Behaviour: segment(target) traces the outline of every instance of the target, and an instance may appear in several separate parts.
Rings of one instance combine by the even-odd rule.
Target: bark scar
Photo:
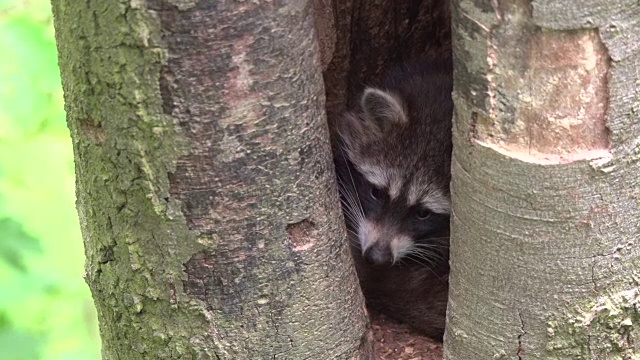
[[[315,223],[307,218],[303,220],[292,224],[288,224],[286,228],[288,235],[289,240],[293,246],[293,250],[297,252],[309,250],[315,243],[315,239],[314,235],[315,231]]]
[[[573,31],[548,31],[534,25],[528,14],[513,14],[514,22],[501,22],[489,32],[487,48],[487,85],[488,107],[485,113],[476,114],[476,119],[471,119],[471,137],[475,142],[508,156],[526,162],[540,164],[563,164],[581,160],[610,159],[610,132],[607,121],[607,114],[609,106],[609,75],[611,60],[608,51],[600,39],[597,29],[585,29]]]
[[[79,130],[84,136],[97,145],[101,146],[105,143],[107,136],[106,131],[103,129],[102,124],[96,121],[90,116],[79,121]]]

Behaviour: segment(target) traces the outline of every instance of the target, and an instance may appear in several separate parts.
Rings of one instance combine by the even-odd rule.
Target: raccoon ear
[[[337,131],[342,144],[346,150],[353,150],[357,148],[359,144],[365,143],[370,140],[376,138],[380,135],[378,129],[373,129],[374,131],[368,130],[366,124],[362,121],[360,117],[351,112],[344,113],[336,124]]]
[[[365,89],[361,99],[361,106],[367,119],[374,120],[382,130],[390,124],[395,123],[402,124],[408,121],[403,104],[399,98],[394,94],[380,89],[370,87]]]

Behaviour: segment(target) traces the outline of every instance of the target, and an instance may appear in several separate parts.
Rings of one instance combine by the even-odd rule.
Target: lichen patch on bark
[[[635,341],[638,335],[638,323],[640,316],[638,309],[640,305],[640,288],[636,287],[619,292],[600,295],[594,302],[576,307],[564,316],[551,319],[547,322],[548,351],[549,359],[584,358],[605,358],[636,359],[630,355],[635,354],[638,346]]]

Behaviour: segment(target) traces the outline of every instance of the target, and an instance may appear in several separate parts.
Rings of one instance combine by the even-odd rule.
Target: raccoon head
[[[451,142],[451,117],[452,107],[449,93],[440,98],[427,94],[428,99],[412,98],[411,93],[403,97],[397,92],[375,88],[367,88],[363,94],[357,111],[347,113],[337,125],[343,161],[337,165],[343,204],[349,229],[357,238],[359,247],[363,257],[376,265],[389,265],[408,259],[433,267],[447,261],[448,253],[450,201],[449,190]]]

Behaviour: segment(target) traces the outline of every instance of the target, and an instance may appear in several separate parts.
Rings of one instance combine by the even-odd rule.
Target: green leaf
[[[44,342],[36,336],[28,332],[13,329],[11,330],[0,331],[0,356],[0,360],[31,360],[40,358],[40,353]]]
[[[3,63],[0,67],[0,100],[0,138],[22,136],[37,132],[46,120],[53,104],[58,105],[59,101],[60,85],[55,44],[41,23],[27,16],[16,16],[0,21],[0,49],[3,49]]]
[[[24,252],[37,252],[41,250],[38,240],[24,232],[22,225],[10,218],[0,219],[0,260],[4,261],[17,270],[25,273],[27,270],[24,260]]]
[[[84,257],[77,215],[74,205],[74,185],[72,144],[66,124],[49,0],[0,0],[0,102],[0,216],[2,220],[0,232],[0,359],[33,359],[45,360],[100,359],[100,347],[96,316],[89,290],[82,278]]]
[[[0,11],[5,11],[9,8],[13,6],[15,4],[16,0],[0,0]]]

